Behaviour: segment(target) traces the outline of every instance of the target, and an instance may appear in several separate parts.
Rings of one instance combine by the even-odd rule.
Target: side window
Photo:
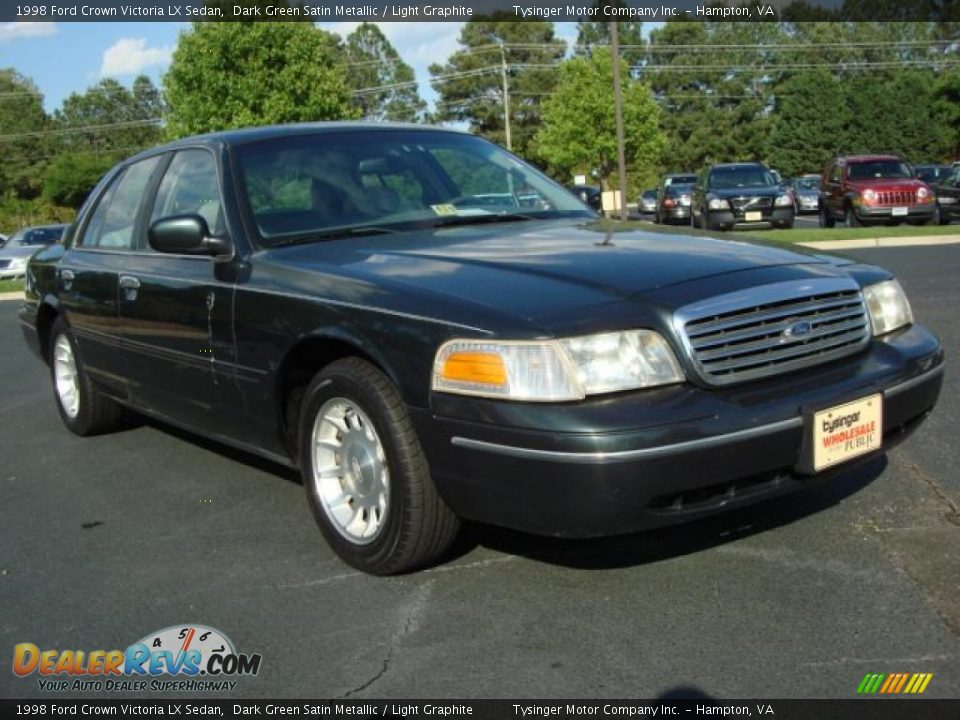
[[[213,155],[208,151],[200,149],[179,151],[174,157],[164,175],[159,187],[150,220],[151,224],[160,218],[191,214],[203,217],[213,235],[221,235],[225,228],[216,167]]]
[[[102,230],[107,210],[111,202],[116,189],[123,176],[122,172],[119,177],[114,179],[102,196],[92,213],[79,243],[80,247],[96,247],[98,239]]]
[[[108,190],[95,210],[90,222],[85,230],[81,245],[85,247],[92,247],[108,249],[131,249],[134,244],[134,228],[138,212],[148,183],[159,162],[159,157],[154,157],[136,163],[128,167],[119,179]]]

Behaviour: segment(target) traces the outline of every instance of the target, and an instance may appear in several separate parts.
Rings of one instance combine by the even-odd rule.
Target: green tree
[[[615,120],[612,82],[613,62],[608,48],[596,48],[590,58],[578,57],[565,61],[561,69],[559,85],[543,106],[543,123],[536,137],[538,153],[556,169],[569,175],[575,172],[595,172],[604,188],[612,188],[617,166]],[[663,140],[659,127],[659,110],[647,86],[641,82],[623,77],[623,113],[626,161],[631,173],[633,187],[638,187],[656,176]],[[621,61],[621,74],[626,74]]]
[[[769,161],[787,177],[813,172],[819,173],[831,158],[844,150],[845,129],[850,122],[850,111],[846,102],[846,87],[827,67],[812,69],[792,75],[778,86],[770,144]]]
[[[305,22],[219,23],[196,22],[191,29],[181,35],[169,69],[163,81],[168,110],[167,135],[174,137],[252,125],[356,118],[358,113],[351,100],[340,58],[342,53],[338,38]]]
[[[354,101],[365,119],[407,122],[417,122],[423,119],[427,104],[420,97],[412,68],[402,60],[396,50],[375,24],[366,22],[359,25],[346,39],[349,84],[354,93]],[[370,91],[369,88],[386,87],[383,91]]]
[[[48,155],[47,146],[50,138],[44,134],[49,128],[49,119],[43,107],[43,98],[33,81],[11,68],[0,69],[0,152],[3,158],[0,162],[0,197],[26,199],[37,197],[41,189],[43,168]]]
[[[633,68],[641,63],[645,54],[644,49],[645,43],[642,33],[642,22],[618,22],[618,40],[621,47],[621,57],[631,69],[633,75]],[[610,22],[577,22],[577,35],[575,54],[579,56],[589,56],[595,46],[607,46],[611,44]],[[623,8],[623,2],[617,2],[612,4]],[[597,3],[596,7],[600,7],[601,3]]]
[[[501,144],[506,144],[501,67],[506,63],[509,96],[512,148],[516,152],[533,160],[531,144],[540,122],[540,106],[557,82],[557,65],[565,55],[565,44],[555,36],[553,24],[549,22],[517,22],[489,18],[469,21],[462,28],[459,38],[460,48],[443,65],[433,64],[429,69],[433,79],[432,84],[440,96],[437,104],[436,121],[467,122],[473,131]]]
[[[946,157],[960,160],[960,71],[955,67],[939,76],[934,88],[934,106],[933,110],[936,118],[945,130],[944,144]]]
[[[165,109],[158,90],[146,76],[138,76],[130,90],[113,79],[105,79],[81,93],[73,93],[64,100],[61,107],[54,114],[54,123],[59,131],[59,150],[63,152],[88,152],[117,159],[153,145],[160,140],[162,133],[160,126]]]
[[[115,161],[108,156],[94,154],[87,152],[67,152],[60,155],[50,164],[45,173],[43,195],[54,204],[75,209],[79,208],[98,181],[113,165]]]

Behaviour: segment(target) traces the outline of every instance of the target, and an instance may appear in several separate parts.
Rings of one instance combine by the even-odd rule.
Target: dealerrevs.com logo
[[[239,654],[228,637],[214,628],[193,624],[169,627],[147,636],[123,650],[99,650],[43,649],[32,643],[19,643],[14,647],[13,672],[22,679],[36,675],[40,691],[97,691],[120,692],[167,691],[228,691],[236,688],[238,676],[256,676],[260,668],[261,654]]]

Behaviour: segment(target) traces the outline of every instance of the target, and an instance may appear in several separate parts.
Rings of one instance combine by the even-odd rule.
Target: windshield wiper
[[[530,221],[542,219],[531,215],[519,213],[502,213],[498,214],[460,215],[439,218],[431,223],[431,227],[445,227],[461,225],[481,224],[501,222],[509,222]]]
[[[399,230],[375,226],[354,226],[356,227],[334,228],[328,230],[294,236],[280,240],[271,244],[272,248],[284,247],[349,237],[357,237],[397,233]]]

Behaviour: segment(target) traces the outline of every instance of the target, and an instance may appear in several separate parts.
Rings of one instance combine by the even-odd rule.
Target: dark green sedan
[[[419,126],[314,124],[233,131],[191,138],[142,153],[116,166],[93,191],[63,241],[29,260],[21,321],[27,341],[49,365],[56,404],[65,426],[80,436],[107,431],[130,409],[300,470],[310,505],[326,538],[343,560],[373,574],[397,573],[439,560],[465,518],[553,536],[606,536],[691,519],[805,487],[875,455],[914,429],[935,404],[942,382],[943,352],[935,336],[914,321],[904,290],[886,270],[836,258],[713,238],[600,230],[593,211],[538,171],[495,145],[465,133]]]

